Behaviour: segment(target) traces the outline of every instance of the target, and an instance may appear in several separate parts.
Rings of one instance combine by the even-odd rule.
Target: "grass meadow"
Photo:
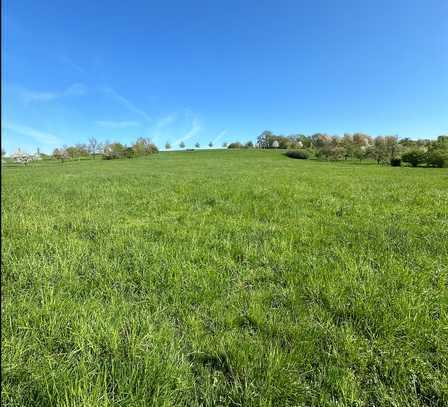
[[[29,166],[2,168],[2,399],[6,406],[448,406],[448,170],[381,166],[371,163],[292,160],[275,151],[236,150],[161,153],[142,159],[105,161],[100,159],[66,163],[44,162]]]

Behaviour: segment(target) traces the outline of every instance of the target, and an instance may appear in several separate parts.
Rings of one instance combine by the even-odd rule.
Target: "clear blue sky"
[[[187,144],[255,139],[265,128],[281,134],[326,132],[332,134],[361,131],[371,134],[397,134],[403,137],[433,138],[448,131],[448,0],[426,0],[228,1],[114,1],[2,0],[2,144],[9,154],[19,146],[29,151],[50,151],[57,146],[87,141],[89,136],[128,143],[140,136],[151,137],[161,146],[184,139]]]

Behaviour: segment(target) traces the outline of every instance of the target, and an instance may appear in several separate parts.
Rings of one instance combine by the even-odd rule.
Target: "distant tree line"
[[[94,159],[98,156],[106,160],[125,158],[131,158],[153,154],[159,151],[156,145],[148,138],[139,138],[130,146],[117,142],[111,142],[107,141],[103,142],[98,142],[96,138],[90,138],[88,144],[77,144],[73,146],[65,146],[61,148],[56,148],[52,154],[52,158],[63,161],[67,159],[73,159],[92,156]]]
[[[186,143],[182,140],[178,143],[178,147],[181,149],[185,149],[187,147]],[[171,144],[170,142],[166,142],[165,147],[166,150],[168,150],[172,148]],[[194,146],[196,148],[201,148],[201,146],[199,142],[196,142]],[[213,143],[211,140],[208,144],[208,147],[211,148],[215,145]]]
[[[309,157],[328,160],[344,160],[355,159],[360,161],[369,159],[374,160],[379,164],[388,164],[399,167],[403,162],[415,167],[422,165],[434,167],[448,167],[448,135],[441,135],[435,140],[423,139],[413,140],[396,136],[381,136],[373,137],[364,133],[345,134],[341,136],[318,133],[308,136],[303,134],[277,135],[270,131],[265,131],[259,135],[255,144],[251,140],[244,143],[236,141],[230,143],[224,142],[221,147],[232,149],[248,149],[252,148],[289,150],[288,157],[305,159]],[[92,136],[86,144],[77,144],[55,149],[51,155],[40,154],[39,149],[36,154],[27,154],[19,149],[9,158],[18,163],[26,165],[32,161],[51,158],[61,161],[79,159],[90,157],[94,159],[98,156],[106,160],[138,157],[153,154],[159,151],[156,145],[148,138],[139,138],[130,146],[117,142],[100,142]],[[182,149],[186,149],[185,141],[180,141],[177,145]],[[171,145],[168,141],[165,145],[166,150],[171,149]],[[5,152],[2,148],[2,164],[4,161]],[[213,142],[209,142],[208,147],[213,147]],[[200,148],[199,141],[194,146]]]
[[[379,164],[390,164],[398,167],[403,162],[414,166],[423,165],[437,167],[443,167],[448,166],[448,135],[439,136],[436,140],[423,139],[413,140],[406,138],[401,139],[397,136],[381,136],[373,137],[363,133],[346,134],[342,136],[319,133],[308,136],[297,134],[287,136],[274,134],[270,131],[264,131],[258,137],[255,147],[251,142],[243,143],[236,141],[229,144],[227,148],[250,148],[300,150],[304,154],[289,154],[289,156],[297,158],[314,157],[327,160],[344,160],[353,159],[360,160],[373,159]]]

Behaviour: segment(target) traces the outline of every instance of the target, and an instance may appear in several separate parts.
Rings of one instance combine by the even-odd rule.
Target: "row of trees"
[[[56,159],[70,159],[92,156],[94,159],[97,155],[101,155],[103,159],[130,158],[152,154],[159,151],[157,146],[148,138],[139,138],[130,146],[117,142],[100,142],[95,138],[90,138],[88,144],[77,144],[73,146],[66,146],[54,150],[52,156]],[[182,149],[186,149],[186,145],[184,141],[180,141],[177,146]],[[172,146],[170,142],[166,142],[165,147],[166,150],[170,150]],[[195,148],[200,148],[200,144],[199,142],[194,144]],[[213,148],[213,142],[209,142],[208,147]],[[223,143],[223,147],[227,148],[227,143]]]
[[[259,148],[268,149],[273,148],[305,151],[307,156],[315,157],[328,160],[373,159],[379,164],[389,163],[393,165],[400,165],[402,161],[414,166],[423,165],[443,167],[448,165],[448,135],[439,136],[437,140],[422,139],[414,140],[407,138],[400,139],[396,136],[381,136],[373,137],[363,133],[345,134],[341,136],[318,133],[308,136],[301,134],[295,134],[287,136],[275,134],[269,131],[265,131],[258,136],[256,144],[251,141],[244,143],[237,141],[230,143],[223,143],[221,147],[234,149],[249,148]],[[157,153],[159,148],[148,138],[139,138],[130,146],[117,142],[100,142],[92,136],[86,144],[77,144],[55,149],[51,157],[39,153],[32,155],[23,152],[19,150],[10,157],[15,161],[26,164],[37,159],[50,158],[61,160],[91,157],[96,158],[99,154],[104,159],[129,158]],[[181,140],[178,145],[182,149],[186,148],[185,142]],[[171,149],[171,145],[168,141],[165,145],[166,150]],[[213,148],[213,142],[209,142],[208,147]],[[196,142],[195,147],[200,149],[200,144]],[[2,149],[2,158],[5,153]]]
[[[72,159],[80,159],[84,157],[92,157],[95,159],[98,155],[105,159],[130,158],[152,154],[159,151],[157,146],[148,138],[139,138],[130,146],[117,142],[101,142],[92,136],[86,144],[76,144],[72,146],[65,146],[54,149],[51,155],[40,153],[39,148],[35,154],[29,154],[19,149],[9,157],[16,163],[27,164],[35,160],[48,159],[54,159],[62,161]],[[185,141],[180,141],[177,146],[182,149],[186,148]],[[166,151],[172,148],[170,141],[165,144]],[[2,149],[2,162],[5,162],[3,158],[7,153]],[[209,149],[213,147],[213,142],[208,142]],[[223,143],[222,147],[227,148],[227,143]],[[194,146],[200,148],[198,141]]]
[[[264,131],[257,139],[256,147],[268,149],[274,148],[306,151],[307,155],[330,160],[340,160],[357,159],[361,161],[365,159],[373,159],[379,164],[401,165],[401,160],[415,166],[422,164],[441,167],[448,166],[448,135],[439,136],[436,140],[423,139],[413,140],[406,138],[400,139],[396,136],[381,136],[373,137],[363,133],[345,134],[341,136],[318,133],[308,136],[297,134],[287,136],[275,134],[269,131]],[[243,144],[237,141],[229,144],[227,148],[251,148],[255,146],[250,142]]]
[[[94,157],[99,154],[103,156],[103,158],[107,159],[124,157],[129,158],[156,153],[159,151],[156,145],[148,138],[140,138],[130,147],[117,142],[110,143],[106,141],[105,143],[98,142],[95,138],[90,138],[88,144],[75,144],[77,145],[54,150],[59,157],[62,153],[68,158],[73,158],[91,155]],[[177,144],[180,149],[184,149],[187,147],[185,141],[181,141]],[[170,150],[172,146],[170,142],[166,142],[165,147],[166,150]],[[194,148],[200,148],[201,146],[199,142],[195,142]],[[212,141],[210,141],[207,146],[211,149],[214,145]],[[226,142],[221,145],[225,148],[228,146]]]
[[[178,146],[181,150],[182,149],[186,148],[186,145],[184,141],[180,141],[178,144]],[[172,146],[170,142],[166,142],[165,147],[166,150],[170,150],[172,147]],[[208,147],[211,148],[215,145],[213,143],[211,140],[208,144]],[[200,148],[201,146],[199,142],[196,142],[194,146],[196,148]],[[227,143],[225,143],[224,142],[223,147],[227,147]]]
[[[94,138],[90,138],[88,144],[77,144],[73,146],[65,146],[61,148],[57,148],[53,151],[52,158],[63,161],[67,159],[72,159],[92,156],[95,159],[97,155],[101,155],[103,159],[133,158],[133,157],[149,155],[158,152],[157,146],[148,138],[139,138],[130,146],[117,142],[99,142]]]

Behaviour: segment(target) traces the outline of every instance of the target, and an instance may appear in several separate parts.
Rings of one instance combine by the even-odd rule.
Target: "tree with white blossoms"
[[[69,154],[67,152],[65,148],[56,148],[53,152],[53,158],[54,158],[61,161],[61,163],[65,162],[63,161],[69,158]]]
[[[11,155],[11,157],[15,163],[22,164],[26,165],[33,160],[33,157],[25,152],[24,152],[19,148],[16,152]]]

